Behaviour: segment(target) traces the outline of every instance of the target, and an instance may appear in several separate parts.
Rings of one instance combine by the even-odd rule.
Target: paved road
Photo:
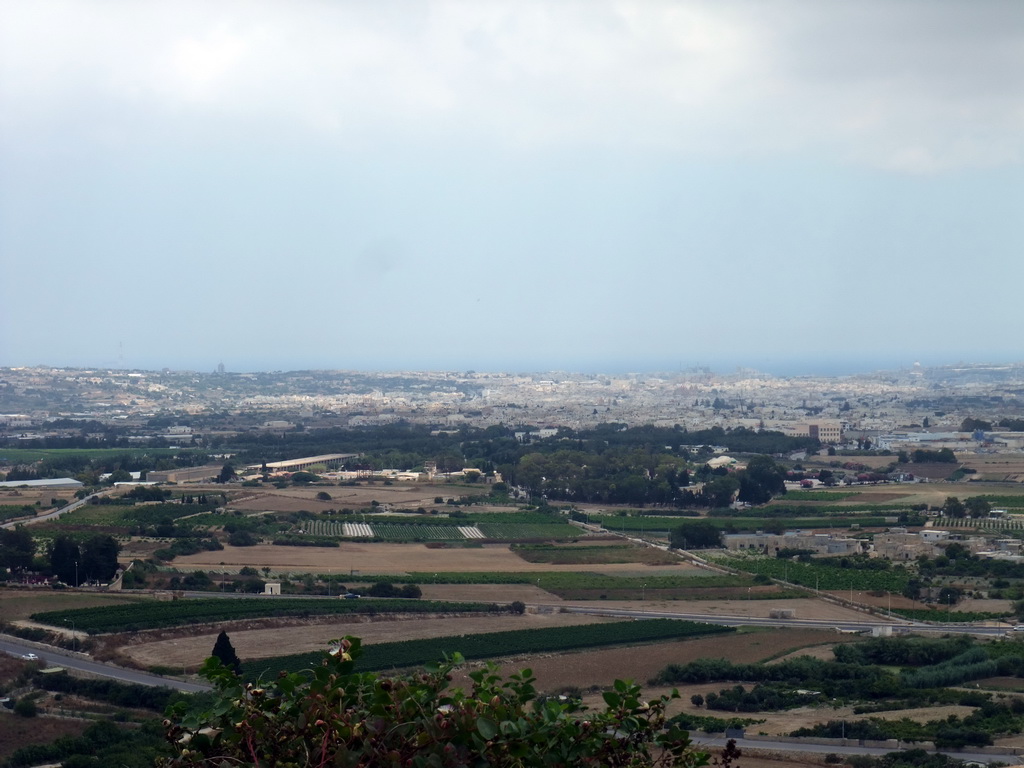
[[[93,674],[129,683],[151,686],[169,687],[184,692],[196,692],[210,690],[211,686],[204,684],[186,682],[119,667],[94,661],[82,655],[51,648],[40,648],[39,644],[29,644],[5,635],[0,637],[0,652],[19,657],[32,652],[51,666],[57,666]]]
[[[892,748],[861,746],[854,740],[848,740],[848,745],[817,744],[809,741],[793,742],[777,742],[758,739],[735,739],[737,747],[741,749],[754,749],[821,754],[862,755],[881,756],[898,750]],[[939,750],[930,749],[925,751],[946,754],[957,759],[972,762],[986,763],[997,762],[1016,765],[1021,763],[1020,758],[1012,755],[984,753],[973,751]],[[728,739],[724,737],[709,736],[702,734],[693,734],[693,740],[696,745],[709,751],[723,747]],[[908,744],[903,749],[919,748],[917,744]]]
[[[1008,628],[967,625],[963,623],[927,624],[916,622],[895,622],[866,619],[862,621],[815,620],[811,619],[750,617],[648,610],[616,609],[581,606],[562,605],[554,606],[565,612],[628,618],[661,618],[682,619],[729,626],[756,626],[835,630],[850,632],[870,631],[881,626],[895,630],[945,634],[950,633],[969,634],[988,637],[999,637],[1006,634]]]

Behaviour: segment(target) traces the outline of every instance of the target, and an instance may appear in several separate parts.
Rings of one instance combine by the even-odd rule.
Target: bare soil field
[[[74,495],[77,489],[37,488],[25,487],[27,488],[7,488],[0,491],[0,505],[8,506],[35,505],[38,500],[40,511],[51,507],[51,499],[55,498],[65,501],[74,500]]]
[[[3,712],[0,716],[0,761],[6,760],[17,750],[25,746],[48,744],[63,736],[80,736],[91,722],[83,720],[42,716],[26,718]]]
[[[314,486],[306,488],[291,488],[283,489],[253,488],[251,497],[241,496],[239,501],[229,503],[230,508],[246,511],[267,511],[290,512],[304,510],[315,512],[331,509],[351,508],[358,509],[370,507],[372,501],[404,508],[434,508],[434,497],[457,498],[466,493],[465,489],[453,489],[445,486],[411,485],[398,484],[389,486],[375,484],[355,486]],[[327,492],[332,498],[328,501],[320,501],[316,497],[319,492]]]
[[[1019,484],[1024,482],[1024,456],[1017,454],[1003,454],[985,455],[965,454],[957,457],[967,466],[977,470],[977,475],[973,476],[981,480]],[[1017,485],[1016,493],[1024,492],[1024,489]],[[985,493],[993,492],[986,489]]]
[[[0,590],[0,618],[11,621],[25,619],[32,614],[38,612],[123,604],[134,600],[147,599],[142,596],[133,596],[129,593],[76,593],[65,590],[57,591],[46,588],[6,588]]]
[[[603,623],[615,620],[601,617],[551,613],[516,616],[382,617],[354,617],[343,622],[337,620],[304,622],[300,625],[248,630],[234,629],[229,632],[232,644],[242,660],[258,659],[327,649],[330,641],[348,635],[360,637],[365,644],[393,642],[455,635]],[[199,635],[169,638],[122,647],[121,653],[142,666],[162,665],[195,667],[210,655],[220,628]],[[459,649],[453,645],[452,652]]]
[[[724,658],[740,663],[762,661],[797,648],[841,641],[839,635],[827,631],[778,629],[762,632],[738,632],[710,637],[650,644],[625,648],[596,649],[571,653],[524,656],[507,661],[500,666],[505,675],[529,667],[537,679],[538,689],[549,692],[571,687],[586,688],[593,686],[606,689],[617,679],[632,679],[643,685],[669,664],[681,664],[705,658]],[[455,677],[455,685],[466,685],[466,670]],[[703,687],[717,691],[724,685]],[[592,705],[601,706],[599,694]]]
[[[579,571],[580,566],[527,563],[512,552],[506,543],[463,548],[430,548],[420,543],[370,543],[342,542],[339,548],[297,547],[262,545],[247,547],[233,547],[227,544],[222,551],[205,552],[175,558],[175,567],[183,570],[251,567],[268,567],[275,572],[347,573],[353,571],[374,574],[402,574],[412,571],[479,572],[486,571],[511,572]],[[586,567],[596,572],[609,573],[635,572],[639,566],[633,562]],[[675,574],[698,569],[681,561],[678,565],[652,567],[644,573],[670,572]]]
[[[435,502],[435,498],[457,499],[463,496],[487,495],[488,486],[462,486],[445,484],[407,483],[397,483],[390,485],[364,483],[357,486],[318,485],[300,488],[296,487],[281,489],[266,487],[238,490],[227,506],[243,511],[262,511],[291,512],[303,510],[318,512],[330,509],[362,509],[371,507],[374,501],[381,505],[390,505],[397,508],[449,511],[453,508]],[[508,512],[512,508],[505,506],[474,505],[473,512],[490,511]],[[320,500],[315,497],[323,491],[331,496],[331,500]]]
[[[768,617],[772,609],[793,609],[796,618],[835,621],[864,621],[866,613],[812,598],[793,598],[774,600],[733,600],[711,601],[660,600],[632,601],[601,600],[597,606],[594,601],[581,602],[577,604],[590,608],[604,607],[614,609],[648,610],[654,612],[694,613],[723,616]],[[571,601],[565,600],[562,605],[573,605]]]

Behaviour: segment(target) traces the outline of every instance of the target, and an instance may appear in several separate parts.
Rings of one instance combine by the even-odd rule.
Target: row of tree
[[[24,526],[13,529],[0,530],[0,571],[6,570],[15,575],[28,571],[47,573],[53,575],[66,584],[76,586],[88,581],[109,581],[117,573],[120,544],[111,536],[95,535],[79,540],[63,535],[55,537],[50,543],[43,558],[36,557],[36,542]]]

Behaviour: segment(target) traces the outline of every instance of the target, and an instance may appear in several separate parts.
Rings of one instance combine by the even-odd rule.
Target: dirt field
[[[685,663],[704,658],[726,658],[736,662],[758,662],[796,648],[839,641],[841,636],[829,632],[813,630],[789,630],[783,629],[760,632],[740,632],[711,637],[652,644],[629,648],[617,648],[524,657],[511,660],[501,666],[505,674],[529,667],[534,673],[540,690],[553,691],[570,687],[587,688],[591,686],[608,687],[617,679],[632,679],[647,687],[645,682],[671,663]],[[464,674],[455,678],[456,684],[464,685],[467,679]],[[724,685],[707,685],[708,689],[718,690]],[[601,707],[599,694],[592,705]]]
[[[225,546],[224,550],[179,557],[174,560],[175,567],[184,570],[253,567],[269,567],[276,573],[289,572],[394,574],[435,571],[454,572],[520,572],[579,571],[581,566],[527,563],[513,553],[505,543],[466,548],[432,549],[420,543],[368,543],[342,542],[339,548],[295,547],[260,545],[249,547]],[[608,564],[597,566],[587,566],[586,570],[605,573],[636,572],[639,568],[645,573],[669,572],[675,574],[699,570],[681,561],[679,565],[646,567],[633,563]]]
[[[48,744],[63,736],[79,736],[89,724],[88,721],[49,717],[24,718],[8,713],[1,713],[0,718],[0,760],[6,760],[18,749],[31,745]]]
[[[811,599],[794,598],[775,600],[757,600],[691,601],[677,600],[617,601],[612,600],[590,601],[577,603],[590,609],[600,607],[683,613],[697,613],[721,616],[768,617],[772,609],[793,609],[796,618],[832,621],[863,621],[866,617],[865,613],[822,601]],[[572,601],[563,601],[563,605],[572,605]]]
[[[610,622],[614,619],[570,614],[526,614],[522,616],[484,616],[429,618],[358,617],[342,622],[312,622],[297,626],[252,630],[230,631],[231,642],[240,658],[247,660],[326,649],[330,641],[346,635],[359,636],[366,644],[390,642],[463,634],[497,632],[518,629],[534,629]],[[122,653],[141,666],[164,665],[194,667],[210,655],[219,630],[191,637],[178,637],[126,647]]]
[[[127,596],[120,594],[72,593],[68,591],[56,591],[44,588],[22,589],[0,589],[0,617],[10,621],[24,619],[34,613],[39,612],[121,604],[143,598]]]
[[[988,491],[987,486],[983,493],[995,493],[999,494],[1024,492],[1019,484],[1024,482],[1024,456],[1018,454],[970,455],[958,456],[966,465],[977,470],[977,477],[981,480],[1011,483],[1017,484],[1016,491]]]

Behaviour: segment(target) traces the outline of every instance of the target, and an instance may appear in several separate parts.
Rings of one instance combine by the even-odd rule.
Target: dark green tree
[[[52,571],[60,581],[77,587],[81,571],[79,565],[81,554],[78,544],[72,539],[64,535],[58,535],[52,542],[49,548],[49,558]]]
[[[211,655],[219,660],[221,664],[236,673],[239,671],[241,663],[234,649],[226,632],[222,630],[219,634],[217,638]]]
[[[80,572],[82,580],[89,580],[110,581],[114,576],[118,568],[118,557],[120,546],[112,536],[94,535],[87,539],[80,547]]]
[[[13,572],[30,568],[35,551],[35,543],[31,535],[21,526],[16,528],[0,530],[0,569],[6,568]]]
[[[236,475],[234,467],[229,463],[225,463],[222,468],[216,480],[218,483],[226,483],[232,480]]]
[[[956,518],[963,518],[967,512],[964,505],[957,497],[947,497],[942,507],[942,511],[945,516]]]
[[[671,532],[671,547],[678,549],[713,548],[721,546],[721,532],[713,523],[704,521],[681,524]]]
[[[976,518],[986,517],[991,510],[991,505],[987,500],[979,496],[967,498],[964,504],[969,517]]]

